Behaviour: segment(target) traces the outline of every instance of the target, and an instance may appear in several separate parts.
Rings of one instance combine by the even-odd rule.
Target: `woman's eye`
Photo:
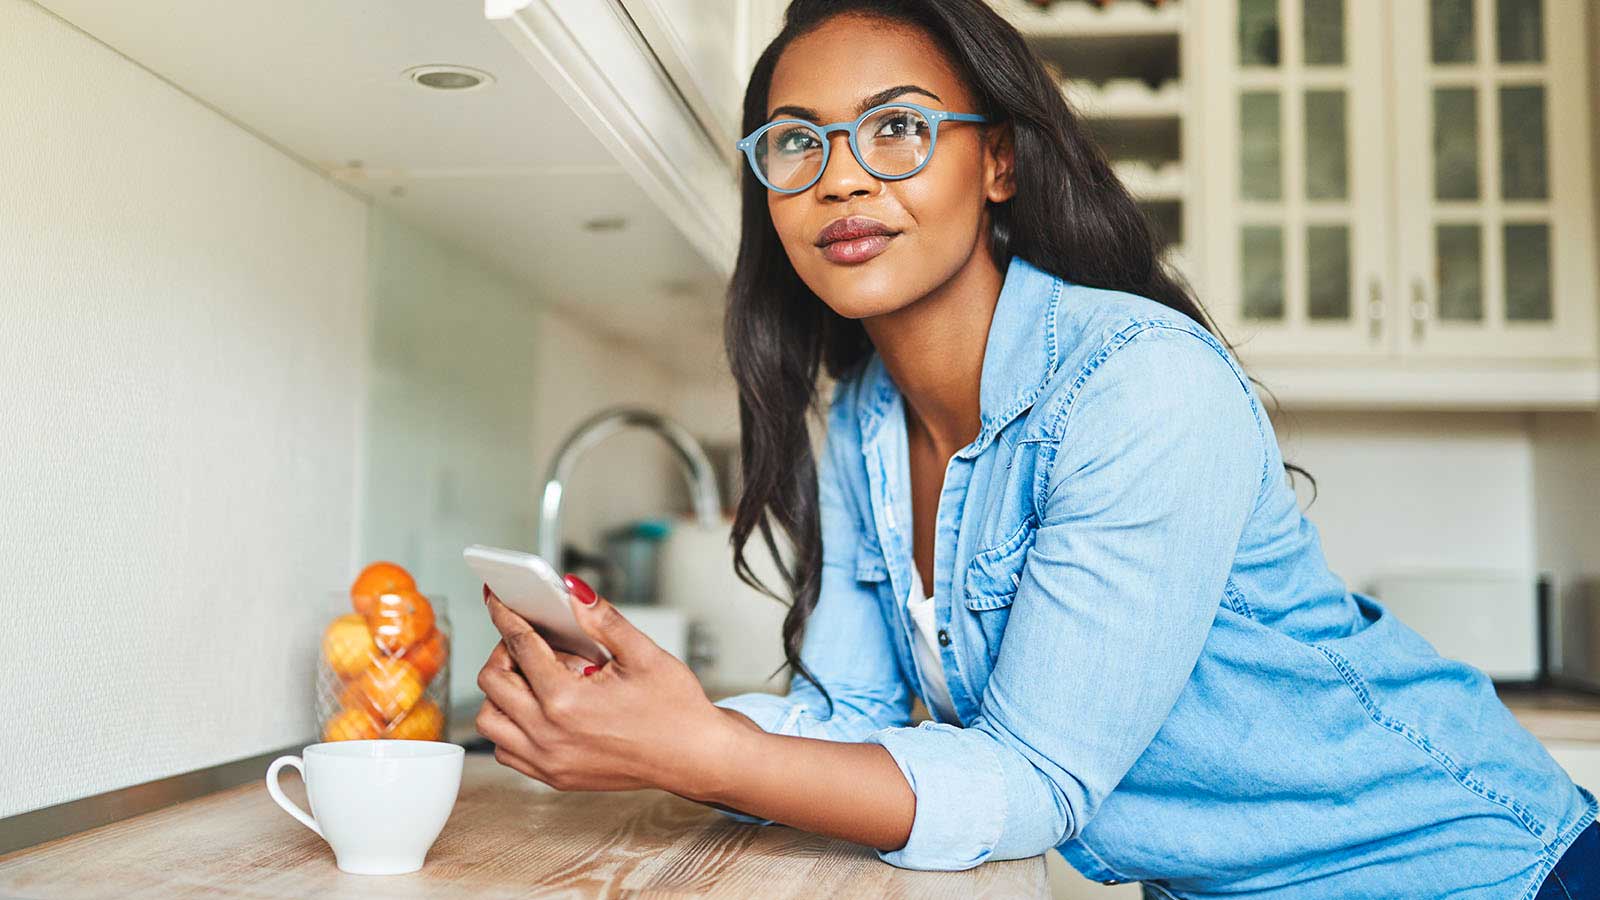
[[[908,114],[898,114],[885,118],[881,123],[875,137],[884,137],[901,138],[911,136],[920,137],[925,127],[921,117]]]
[[[817,143],[814,135],[804,129],[796,129],[780,135],[775,143],[779,152],[788,153],[804,152],[817,148]]]

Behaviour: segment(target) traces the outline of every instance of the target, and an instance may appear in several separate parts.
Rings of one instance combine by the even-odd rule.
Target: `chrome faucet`
[[[701,445],[685,428],[664,416],[644,408],[620,406],[603,410],[578,425],[561,444],[551,464],[542,493],[538,534],[538,554],[558,568],[564,565],[559,557],[561,547],[560,518],[565,486],[580,456],[609,436],[630,426],[642,427],[658,434],[672,446],[690,483],[692,501],[699,522],[708,528],[720,525],[721,505],[715,472]]]

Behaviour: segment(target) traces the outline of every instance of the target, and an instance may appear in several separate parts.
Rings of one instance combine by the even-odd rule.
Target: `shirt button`
[[[941,646],[949,646],[951,639],[946,629],[940,629],[937,634],[938,641]]]

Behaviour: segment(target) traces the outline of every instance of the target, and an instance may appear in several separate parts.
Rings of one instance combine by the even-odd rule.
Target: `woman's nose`
[[[854,195],[871,193],[880,184],[879,180],[864,168],[851,151],[847,132],[836,132],[828,136],[830,144],[827,164],[815,187],[822,199],[842,199]]]

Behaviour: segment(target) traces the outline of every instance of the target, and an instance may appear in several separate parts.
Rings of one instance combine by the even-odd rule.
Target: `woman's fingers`
[[[525,760],[501,747],[497,746],[494,752],[494,757],[496,761],[532,779],[543,782],[544,778]]]
[[[555,651],[556,659],[566,667],[580,676],[599,669],[599,664],[581,656],[560,651]]]
[[[574,605],[574,613],[581,628],[593,639],[611,652],[615,658],[623,661],[638,660],[659,648],[650,638],[632,624],[608,601],[597,596],[591,587],[576,576],[570,574],[564,577],[570,589],[579,602]]]
[[[486,661],[485,667],[505,670],[514,672],[519,671],[503,640],[498,642]],[[598,669],[599,664],[584,657],[560,651],[554,651],[556,658],[563,666],[580,675],[584,674],[588,671]]]
[[[555,652],[526,620],[509,609],[496,597],[489,593],[486,601],[492,621],[500,632],[512,658],[537,695],[543,683],[554,683],[554,679],[571,677],[569,670],[555,657]]]
[[[495,744],[493,755],[497,762],[512,769],[529,778],[547,783],[548,776],[536,768],[530,760],[537,758],[537,752],[516,727],[491,703],[486,702],[479,715],[481,734],[486,726],[490,732],[507,734],[507,739],[504,743],[485,733]]]
[[[503,669],[493,669],[486,667],[480,671],[477,684],[487,699],[523,728],[534,727],[544,720],[536,695],[521,674]]]
[[[498,748],[504,749],[524,759],[537,758],[537,752],[531,741],[518,725],[493,700],[485,699],[475,720],[475,726],[479,734],[491,741]]]
[[[485,663],[484,667],[512,671],[518,671],[504,640],[497,642]]]
[[[496,646],[478,675],[477,684],[495,710],[517,722],[530,724],[541,720],[536,697],[530,685],[516,666],[504,641],[500,641]]]

